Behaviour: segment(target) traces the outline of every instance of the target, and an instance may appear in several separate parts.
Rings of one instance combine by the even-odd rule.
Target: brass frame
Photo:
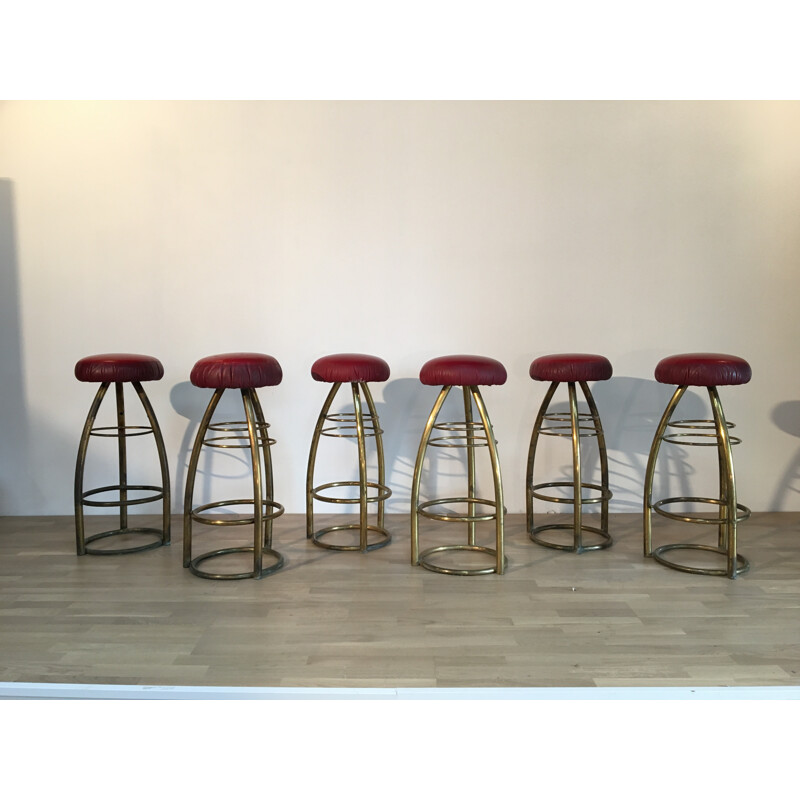
[[[504,554],[504,501],[500,465],[492,426],[477,385],[462,387],[465,414],[463,423],[435,423],[452,386],[443,386],[435,402],[424,429],[419,447],[412,481],[411,504],[411,563],[442,574],[462,575],[503,574],[507,566],[507,559]],[[419,503],[420,486],[425,455],[429,446],[467,448],[467,497],[445,498]],[[438,546],[420,552],[419,537],[419,515],[433,520],[467,522],[467,544]],[[494,558],[494,566],[485,568],[460,569],[440,567],[428,559],[434,554],[447,551],[466,551],[486,553]],[[488,447],[493,476],[495,499],[491,500],[477,497],[475,483],[475,447]],[[495,548],[476,545],[476,522],[495,520]],[[432,506],[467,502],[467,514],[439,514],[426,510]],[[432,430],[451,431],[465,431],[463,436],[448,435],[431,440]],[[479,514],[477,508],[478,504],[495,508],[493,513]],[[480,416],[480,422],[473,422],[472,407],[473,400]],[[450,443],[454,440],[462,440],[466,443]],[[482,429],[484,436],[475,435]]]
[[[225,388],[217,388],[210,400],[197,432],[189,462],[184,502],[183,529],[183,566],[199,577],[216,580],[260,579],[277,571],[284,565],[284,557],[272,548],[272,521],[285,512],[283,506],[274,501],[273,474],[270,447],[276,441],[268,437],[268,427],[255,388],[242,388],[241,392],[245,418],[243,422],[210,423]],[[217,501],[192,508],[193,493],[199,459],[203,445],[225,449],[250,449],[253,484],[253,498]],[[253,525],[253,545],[216,549],[192,558],[192,522],[222,527],[248,525]],[[227,573],[212,572],[200,569],[198,565],[209,559],[236,553],[253,553],[253,572]],[[216,508],[252,504],[254,516],[229,520],[204,517],[203,513]],[[265,553],[276,560],[271,566],[264,568],[263,557]],[[229,433],[234,435],[207,438],[208,431]],[[245,444],[229,444],[229,440],[237,441],[246,440]],[[255,498],[261,498],[261,502],[256,502]]]
[[[578,381],[589,408],[589,414],[578,412],[575,382],[568,382],[570,411],[568,415],[562,412],[547,413],[560,381],[553,381],[550,386],[539,409],[534,425],[528,452],[526,479],[526,521],[529,538],[537,544],[550,548],[577,553],[608,548],[614,543],[608,531],[609,517],[609,501],[613,495],[609,488],[609,476],[607,452],[601,420],[587,382]],[[533,484],[535,455],[540,435],[570,437],[572,441],[573,465],[573,480]],[[555,503],[573,504],[573,523],[557,523],[534,526],[533,502],[534,498]],[[602,480],[600,484],[583,483],[581,477],[581,456],[580,439],[586,437],[597,437]],[[583,523],[582,509],[584,505],[601,503],[600,526],[590,526]],[[542,538],[540,534],[549,530],[572,530],[573,536],[572,544],[562,544]],[[541,493],[542,488],[573,487],[572,497],[562,497]],[[601,536],[601,542],[591,545],[584,545],[583,540],[584,531]],[[596,497],[583,497],[583,489],[599,492]],[[581,426],[581,422],[592,422],[591,426]],[[555,423],[548,426],[544,423]]]
[[[733,579],[749,570],[749,561],[737,552],[737,525],[750,517],[750,509],[737,502],[732,452],[732,446],[741,442],[739,438],[730,436],[729,431],[735,425],[726,421],[716,387],[707,387],[713,418],[709,420],[685,420],[669,422],[688,386],[682,385],[677,387],[665,410],[655,434],[648,460],[644,488],[644,555],[670,568],[689,573],[726,577]],[[652,491],[657,459],[662,441],[685,446],[717,446],[719,468],[719,498],[671,497],[652,503]],[[653,510],[665,517],[683,522],[718,526],[718,546],[695,544],[667,544],[653,549],[652,524],[651,514]],[[720,569],[687,566],[668,560],[663,554],[675,550],[699,550],[717,553],[726,556],[726,568]],[[662,507],[674,503],[701,503],[719,506],[717,519],[711,519],[688,514],[676,514],[667,511]],[[667,433],[667,427],[702,431],[713,430],[713,433]],[[700,438],[715,438],[714,442],[695,442],[682,440],[693,436]]]
[[[103,382],[98,389],[89,410],[80,440],[76,462],[74,485],[74,500],[77,555],[117,555],[144,551],[170,544],[170,484],[167,457],[162,435],[156,416],[144,390],[139,382],[132,381],[133,386],[145,411],[150,426],[126,426],[123,382],[115,382],[117,425],[94,427],[99,409],[111,382]],[[119,483],[84,491],[83,486],[86,457],[91,436],[118,438],[118,459]],[[153,434],[159,458],[162,486],[140,485],[130,485],[127,481],[127,437],[149,434]],[[119,507],[119,528],[85,537],[84,506],[97,507]],[[128,528],[128,506],[150,503],[162,499],[162,529],[144,527]],[[123,534],[157,535],[158,539],[144,545],[111,549],[95,548],[88,546],[94,541]],[[90,500],[86,498],[108,491],[119,491],[119,501]],[[130,490],[157,492],[154,496],[132,499],[127,495]]]
[[[384,452],[379,418],[367,382],[351,382],[354,412],[328,413],[343,382],[335,382],[329,392],[318,418],[310,446],[306,480],[306,535],[315,545],[332,550],[369,552],[383,547],[391,543],[391,535],[384,527],[384,502],[393,494],[385,482]],[[357,439],[359,466],[359,480],[327,483],[314,487],[313,482],[317,453],[321,436]],[[314,531],[314,500],[337,504],[359,504],[359,524],[334,525]],[[343,530],[357,530],[359,534],[359,545],[334,544],[321,540],[326,534]],[[378,475],[377,482],[368,480],[367,469],[366,442],[367,437],[375,437]],[[355,498],[336,498],[323,495],[324,490],[345,486],[359,486],[359,496]],[[376,525],[368,525],[368,507],[369,503],[377,503],[377,516]],[[364,415],[359,390],[364,396],[369,413]],[[379,534],[380,539],[371,543],[367,540],[370,532]],[[369,496],[368,489],[376,490],[376,494]],[[324,427],[326,422],[335,423],[330,427]]]

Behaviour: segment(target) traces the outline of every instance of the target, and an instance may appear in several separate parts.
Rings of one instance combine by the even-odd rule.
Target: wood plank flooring
[[[0,517],[0,681],[194,686],[315,687],[515,687],[800,686],[800,514],[756,514],[740,528],[740,549],[752,562],[751,572],[736,580],[678,573],[641,557],[641,515],[612,515],[613,548],[577,555],[539,547],[527,539],[521,514],[507,517],[506,540],[509,568],[504,576],[457,577],[410,567],[408,517],[388,517],[394,540],[388,547],[366,554],[325,551],[306,542],[302,515],[285,515],[276,522],[274,545],[287,558],[284,569],[262,580],[216,582],[197,578],[181,567],[181,519],[173,518],[173,546],[127,556],[75,556],[72,517]],[[423,546],[465,534],[462,526],[431,522],[423,528]],[[680,540],[697,530],[658,518],[655,529],[660,542]],[[101,531],[103,519],[92,516],[88,524]],[[491,539],[491,524],[482,533]]]

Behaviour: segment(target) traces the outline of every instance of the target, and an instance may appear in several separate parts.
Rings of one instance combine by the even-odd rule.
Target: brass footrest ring
[[[652,555],[655,560],[663,565],[676,570],[693,574],[698,574],[725,577],[729,576],[727,568],[721,569],[694,567],[678,564],[663,557],[663,553],[675,550],[697,550],[717,553],[727,558],[727,551],[723,548],[697,544],[667,544],[653,550]],[[737,553],[737,562],[740,566],[734,571],[736,576],[746,573],[750,567],[749,560]]]
[[[361,502],[360,497],[352,498],[339,498],[327,497],[320,494],[323,490],[339,487],[360,487],[360,481],[344,481],[323,484],[312,489],[312,496],[319,501],[333,503],[356,504]],[[392,493],[391,489],[387,486],[374,482],[366,482],[368,488],[376,489],[379,494],[372,496],[367,496],[366,502],[370,503],[383,501],[389,498]]]
[[[276,551],[265,547],[261,553],[274,557],[277,561],[273,565],[262,569],[259,575],[254,575],[253,571],[241,573],[213,573],[199,569],[197,565],[206,560],[235,553],[254,553],[254,547],[239,547],[225,548],[209,552],[193,559],[188,565],[190,572],[199,577],[214,580],[237,580],[251,578],[261,579],[279,570],[284,564],[284,557]]]
[[[163,487],[146,485],[110,485],[83,492],[81,501],[83,506],[102,507],[126,507],[132,505],[144,504],[157,501],[163,499],[164,495]],[[86,498],[91,496],[109,491],[122,491],[123,489],[127,491],[152,491],[158,493],[154,495],[142,498],[130,498],[124,501],[119,500],[111,501],[99,501],[87,500]]]
[[[118,529],[95,534],[85,539],[85,553],[93,555],[118,555],[145,551],[155,549],[165,544],[163,541],[163,531],[158,529],[139,527],[141,528]],[[155,535],[159,538],[156,541],[141,545],[124,548],[106,549],[90,548],[88,545],[93,542],[102,539],[123,534],[150,535]]]
[[[463,569],[441,567],[429,561],[428,557],[438,552],[459,551],[467,551],[483,553],[491,556],[496,561],[497,551],[491,548],[474,545],[445,545],[428,549],[419,554],[418,561],[419,565],[430,571],[445,574],[466,576],[491,574],[497,572],[496,565],[485,568]],[[508,562],[506,557],[503,563],[506,567]]]
[[[727,523],[726,518],[707,518],[690,515],[681,515],[664,510],[662,506],[673,503],[702,503],[714,505],[718,507],[726,505],[720,499],[695,497],[674,497],[661,500],[651,505],[652,509],[662,516],[679,521],[700,524],[718,525]],[[737,503],[737,510],[736,523],[742,522],[748,519],[751,514],[750,509],[743,505]]]
[[[567,487],[571,488],[575,485],[570,481],[558,481],[538,484],[531,487],[532,496],[537,499],[555,503],[575,504],[575,497],[561,497],[543,494],[538,491],[546,488]],[[586,483],[581,483],[581,488],[592,490],[599,492],[599,496],[585,498],[581,496],[581,504],[593,504],[602,502],[611,499],[613,493],[608,489],[604,489],[601,485]]]
[[[470,522],[489,521],[496,520],[496,502],[489,499],[456,497],[452,498],[437,499],[424,502],[417,506],[417,512],[421,515],[428,518],[443,521]],[[489,506],[495,509],[494,513],[488,514],[444,514],[431,512],[426,509],[435,505],[453,504],[451,503],[470,503]]]
[[[215,508],[225,507],[237,505],[253,505],[253,500],[247,499],[219,501],[202,505],[197,507],[191,511],[191,519],[202,524],[222,526],[254,525],[255,521],[255,517],[239,518],[231,520],[219,519],[211,519],[200,516],[201,513],[209,510]],[[261,520],[269,520],[277,518],[284,513],[284,507],[280,504],[276,502],[268,500],[262,500],[264,507],[276,509],[271,513],[264,514]]]
[[[554,542],[539,537],[542,532],[549,530],[564,530],[574,534],[574,527],[572,523],[555,523],[535,527],[529,534],[529,538],[534,542],[540,545],[554,549],[565,551],[581,553],[587,551],[606,549],[613,544],[612,537],[605,531],[595,526],[581,525],[581,531],[598,535],[603,539],[600,543],[592,545],[583,545],[579,548],[575,548],[574,543],[567,545]]]
[[[338,545],[329,543],[322,541],[322,537],[327,534],[337,531],[350,530],[360,531],[360,524],[347,524],[332,526],[313,532],[311,539],[314,544],[329,550],[344,551],[361,551],[360,545]],[[383,537],[376,542],[368,543],[365,549],[368,552],[384,547],[391,542],[391,534],[383,528],[376,526],[368,525],[366,529],[370,532],[377,533]]]

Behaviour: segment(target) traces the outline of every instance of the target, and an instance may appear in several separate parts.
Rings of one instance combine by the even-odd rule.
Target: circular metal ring
[[[537,544],[554,549],[579,553],[587,551],[605,549],[611,546],[613,543],[611,536],[605,531],[597,527],[585,525],[581,525],[581,531],[598,535],[604,540],[599,543],[594,545],[584,545],[575,549],[574,544],[566,545],[553,542],[540,537],[541,533],[548,530],[568,530],[574,534],[574,525],[570,523],[559,523],[557,524],[548,524],[535,527],[529,534],[529,538]]]
[[[316,499],[325,502],[333,503],[354,504],[362,502],[360,497],[352,498],[336,498],[323,496],[319,493],[326,489],[345,486],[350,487],[360,487],[360,481],[344,481],[322,484],[312,489],[312,496]],[[374,496],[367,496],[366,501],[368,503],[384,501],[392,495],[392,490],[387,486],[374,482],[366,482],[367,487],[378,490],[378,494]]]
[[[560,497],[538,493],[537,491],[545,488],[566,487],[574,487],[573,482],[567,481],[552,482],[537,484],[531,487],[532,496],[537,499],[556,503],[575,504],[575,497]],[[601,494],[596,497],[585,498],[581,497],[581,505],[599,503],[612,498],[613,494],[609,489],[604,489],[601,485],[586,483],[581,483],[581,488],[597,491]]]
[[[706,518],[693,515],[679,515],[662,509],[664,505],[675,503],[703,503],[718,506],[728,505],[719,499],[713,498],[691,497],[673,497],[660,500],[651,505],[652,509],[662,516],[679,521],[700,524],[716,525],[724,524],[728,521],[724,518]],[[745,506],[737,503],[737,509],[740,513],[736,517],[737,523],[747,520],[751,514],[751,510]]]
[[[717,447],[719,443],[719,437],[714,433],[702,433],[691,432],[687,433],[677,433],[667,434],[661,437],[662,441],[685,446],[708,446]],[[728,436],[731,446],[741,444],[741,438],[734,436]],[[684,441],[683,439],[692,437],[697,438],[709,438],[715,441]]]
[[[165,544],[163,540],[164,532],[160,529],[140,527],[141,528],[123,529],[118,529],[95,534],[85,539],[85,553],[93,555],[118,555],[145,551],[155,549]],[[104,549],[91,548],[87,546],[92,542],[121,534],[154,535],[159,537],[156,541],[144,545],[134,546],[127,548]]]
[[[163,487],[144,485],[128,485],[123,487],[120,485],[112,485],[94,489],[87,491],[82,494],[82,505],[96,507],[126,507],[131,505],[135,505],[148,503],[163,499],[164,493]],[[85,499],[90,496],[108,491],[121,491],[124,489],[128,491],[153,491],[158,493],[155,495],[142,498],[127,499],[126,501],[119,500],[113,501],[95,501]]]
[[[225,436],[207,438],[203,440],[203,446],[225,449],[250,449],[250,443],[249,436],[243,435]],[[259,446],[265,441],[271,446],[275,444],[277,440],[269,438],[265,440],[259,437],[258,442]],[[244,441],[244,444],[220,444],[217,442],[229,441],[229,440]]]
[[[437,437],[428,439],[428,446],[437,447],[462,448],[469,448],[484,447],[488,446],[488,438],[485,436],[473,436],[471,440],[468,438],[466,433],[458,435]],[[458,443],[449,443],[451,442],[460,442]]]
[[[205,504],[192,509],[191,514],[191,518],[200,523],[208,525],[226,526],[253,525],[255,522],[255,516],[232,520],[227,520],[211,519],[200,516],[201,513],[211,509],[216,508],[238,505],[254,505],[254,501],[250,499],[242,499],[238,500],[226,500]],[[269,500],[263,500],[263,505],[269,508],[276,509],[271,513],[262,515],[262,521],[275,519],[284,513],[284,507],[279,503]]]
[[[252,572],[236,573],[213,573],[201,570],[196,566],[206,560],[217,557],[237,553],[254,553],[254,547],[248,547],[239,547],[225,548],[212,551],[194,558],[188,565],[189,570],[195,575],[199,577],[214,580],[237,580],[249,578],[261,579],[275,572],[284,566],[284,557],[275,550],[263,547],[262,554],[272,556],[278,560],[269,567],[261,569],[260,574],[256,575]]]
[[[338,545],[325,542],[320,539],[325,535],[336,531],[349,530],[360,531],[360,524],[348,524],[332,526],[314,532],[311,538],[314,544],[329,550],[344,551],[361,551],[361,545]],[[391,534],[383,528],[377,526],[367,525],[367,531],[377,533],[384,538],[367,545],[364,551],[369,552],[384,547],[391,542]]]
[[[698,550],[716,553],[728,557],[727,551],[723,548],[697,544],[667,544],[653,550],[652,555],[654,559],[663,565],[679,571],[695,574],[709,575],[723,577],[729,577],[728,569],[716,569],[696,567],[691,567],[670,561],[663,557],[663,553],[675,550]],[[738,576],[748,571],[750,567],[749,560],[737,553],[737,563],[741,565],[735,570],[734,575]]]
[[[702,419],[688,419],[684,420],[678,420],[668,423],[668,427],[716,430],[716,425],[714,420]],[[736,427],[735,423],[726,420],[726,426],[729,430]]]
[[[223,422],[212,423],[208,425],[207,430],[223,432],[233,432],[248,431],[247,421],[221,421]],[[262,423],[256,420],[253,425],[259,430],[265,430],[270,427],[270,423],[265,421]]]
[[[438,552],[457,551],[466,551],[484,553],[493,557],[496,561],[497,555],[497,551],[491,548],[474,545],[445,545],[428,549],[419,554],[418,561],[419,565],[431,571],[443,574],[460,575],[465,576],[491,574],[497,572],[496,563],[494,567],[487,568],[463,569],[446,568],[438,566],[429,561],[428,557]],[[504,557],[504,565],[507,566],[508,560]]]
[[[320,429],[320,435],[335,438],[358,438],[357,425],[339,425],[326,428]],[[376,432],[382,434],[384,431],[380,429],[375,430],[374,426],[363,426],[363,434],[365,438],[371,438],[376,436]],[[354,433],[337,433],[334,431],[346,431],[354,430]]]
[[[489,521],[496,519],[496,501],[479,498],[471,498],[457,497],[431,500],[418,505],[417,512],[421,515],[431,519],[446,521],[469,522]],[[489,506],[495,509],[494,513],[490,514],[439,514],[427,511],[430,506],[437,505],[451,504],[454,503],[470,503]]]
[[[470,430],[483,431],[484,429],[482,422],[476,421],[469,422],[463,421],[444,421],[446,422],[437,423],[432,426],[432,429],[448,431],[462,431],[467,432]]]
[[[129,437],[145,435],[153,432],[153,428],[148,426],[101,426],[93,428],[90,432],[90,436],[108,437],[112,438],[125,437]],[[114,431],[114,433],[100,433],[100,431]],[[129,430],[138,431],[134,433],[128,433]]]

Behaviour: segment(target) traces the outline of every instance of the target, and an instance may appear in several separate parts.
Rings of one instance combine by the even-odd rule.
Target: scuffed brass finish
[[[307,536],[314,544],[329,550],[367,552],[382,548],[391,542],[391,535],[384,527],[384,502],[393,494],[385,482],[384,453],[379,419],[367,382],[354,382],[350,384],[352,393],[354,412],[328,413],[342,383],[337,381],[331,387],[318,418],[310,447],[306,480],[306,524]],[[317,452],[321,435],[336,438],[353,438],[357,439],[359,471],[359,481],[337,481],[313,486]],[[334,525],[314,531],[314,500],[335,504],[359,504],[359,524]],[[377,481],[367,481],[366,438],[374,438],[377,455]],[[358,531],[358,544],[351,545],[337,544],[324,541],[323,536],[338,531]],[[349,499],[322,494],[326,490],[340,487],[358,487],[358,496]],[[369,525],[368,508],[371,503],[377,503],[377,524]],[[362,394],[369,412],[364,414],[362,406]],[[378,540],[369,541],[371,532],[378,535]],[[376,490],[371,495],[369,489]]]
[[[727,577],[733,579],[749,570],[750,565],[747,559],[737,552],[737,525],[750,517],[750,509],[737,502],[732,453],[732,446],[741,442],[740,438],[730,436],[729,431],[735,424],[726,422],[716,387],[707,387],[712,411],[712,420],[685,420],[669,422],[688,387],[684,385],[677,387],[665,410],[655,434],[648,460],[644,488],[644,555],[670,568],[689,573]],[[687,446],[717,446],[719,467],[719,498],[691,497],[684,496],[666,498],[653,503],[652,494],[656,463],[662,441]],[[717,546],[691,543],[663,545],[654,549],[652,531],[652,511],[671,519],[694,524],[718,526]],[[710,568],[680,564],[665,557],[665,553],[684,550],[713,552],[725,556],[726,564],[725,568]],[[718,507],[716,518],[703,517],[696,514],[679,514],[668,511],[663,507],[674,503],[704,504]],[[667,428],[689,429],[689,433],[668,433]],[[706,442],[705,438],[713,438],[714,442]],[[710,430],[714,433],[696,432]],[[692,437],[700,440],[691,442]]]
[[[608,548],[613,542],[608,530],[609,504],[612,494],[609,488],[608,461],[604,435],[598,411],[587,383],[581,380],[580,385],[590,413],[578,413],[575,382],[568,382],[570,412],[547,412],[560,382],[552,382],[539,409],[534,425],[528,452],[526,479],[526,507],[527,529],[531,541],[546,547],[577,553]],[[535,457],[540,435],[571,437],[573,458],[573,480],[533,484]],[[533,499],[573,505],[573,523],[534,525]],[[601,472],[601,484],[582,482],[580,438],[597,437]],[[601,503],[600,526],[584,524],[582,506]],[[572,540],[569,544],[554,542],[542,536],[544,531],[572,531]],[[569,497],[544,493],[542,489],[572,487],[572,493]],[[591,545],[584,544],[583,534],[587,532],[594,534],[602,541]],[[583,490],[595,492],[594,496],[583,496]]]
[[[284,557],[272,547],[272,521],[285,512],[283,506],[274,501],[273,477],[270,446],[276,442],[266,434],[269,427],[265,420],[256,390],[251,388],[241,389],[245,422],[210,423],[225,389],[220,388],[215,390],[202,419],[194,443],[188,468],[184,507],[183,566],[199,577],[216,580],[260,579],[277,571],[284,565]],[[253,498],[217,501],[192,508],[194,486],[202,446],[250,449],[253,486]],[[192,522],[213,526],[253,525],[253,546],[221,548],[192,557]],[[240,553],[253,553],[253,571],[233,573],[214,572],[200,569],[199,565],[209,559]],[[229,519],[209,516],[204,513],[214,509],[241,505],[253,506],[252,516]],[[208,431],[232,433],[230,436],[208,437]],[[275,560],[266,569],[263,564],[264,554]]]
[[[111,382],[103,382],[98,389],[87,416],[79,444],[75,473],[74,498],[77,555],[115,555],[145,551],[170,544],[170,487],[167,457],[162,435],[154,412],[147,396],[139,382],[132,382],[149,422],[149,426],[128,426],[125,421],[124,386],[122,382],[115,382],[117,417],[117,426],[94,426],[99,409]],[[90,436],[117,438],[119,483],[84,491],[83,486],[85,464]],[[153,433],[160,464],[162,485],[130,485],[127,480],[127,438]],[[86,537],[85,532],[84,506],[101,507],[119,507],[119,528]],[[128,528],[128,506],[154,502],[162,499],[162,529],[144,527]],[[97,548],[88,546],[93,542],[118,535],[144,535],[157,538],[142,545],[117,548]],[[87,498],[106,492],[119,492],[119,499],[110,501],[91,500]],[[145,491],[155,493],[145,497],[131,498],[128,494],[132,491]]]
[[[482,398],[477,386],[463,387],[465,422],[435,422],[452,387],[443,386],[435,402],[423,432],[418,452],[412,481],[411,504],[411,563],[442,574],[463,575],[503,574],[508,564],[504,552],[504,518],[503,491],[499,460],[492,426]],[[430,500],[420,504],[419,499],[423,463],[428,446],[465,448],[467,452],[467,496]],[[433,547],[420,552],[419,533],[419,516],[446,522],[463,522],[467,524],[467,543]],[[476,552],[492,556],[493,565],[482,568],[451,568],[436,565],[430,557],[438,553],[456,551]],[[476,447],[488,447],[493,476],[495,500],[476,497],[476,476],[475,451]],[[495,548],[476,545],[476,522],[495,520]],[[438,513],[427,510],[434,506],[451,505],[455,503],[467,503],[467,513]],[[463,432],[455,436],[448,435],[432,439],[433,430],[449,432]],[[477,508],[480,504],[494,509],[491,513],[479,513]],[[473,421],[473,402],[478,411],[480,422]]]

